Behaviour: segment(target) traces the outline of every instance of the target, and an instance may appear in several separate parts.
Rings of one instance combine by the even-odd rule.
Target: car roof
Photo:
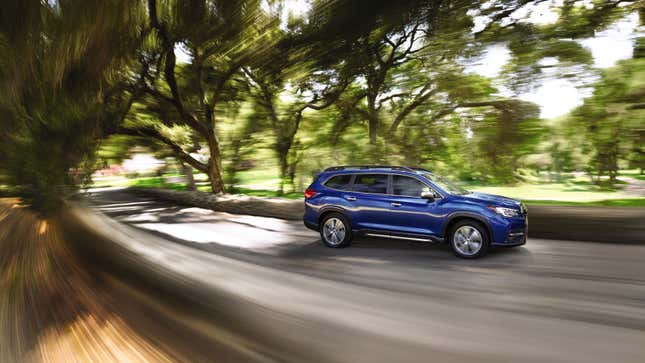
[[[321,174],[329,175],[340,174],[369,173],[385,173],[408,174],[417,175],[421,172],[429,172],[428,170],[420,168],[412,167],[389,165],[347,165],[343,166],[335,166],[325,169]]]
[[[403,166],[393,165],[342,165],[340,166],[333,166],[328,168],[323,171],[326,172],[330,171],[347,170],[370,170],[375,169],[396,170],[403,170],[413,172],[421,170],[422,171],[428,171],[420,168]]]

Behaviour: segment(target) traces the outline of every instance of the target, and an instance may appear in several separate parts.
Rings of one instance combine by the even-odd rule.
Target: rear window
[[[356,177],[352,191],[369,193],[386,194],[387,192],[388,175],[382,174],[360,174],[356,176]]]
[[[331,178],[324,183],[324,185],[330,188],[342,190],[349,190],[350,187],[351,175],[338,175]]]

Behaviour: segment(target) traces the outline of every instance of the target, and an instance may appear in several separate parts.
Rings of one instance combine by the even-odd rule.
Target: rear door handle
[[[344,198],[347,200],[350,201],[354,201],[358,198],[352,196],[348,196]]]
[[[400,207],[401,205],[401,203],[394,202],[390,204],[392,205],[390,206],[396,207]]]

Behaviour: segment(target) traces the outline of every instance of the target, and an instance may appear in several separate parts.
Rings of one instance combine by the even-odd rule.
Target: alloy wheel
[[[331,245],[339,245],[345,238],[346,233],[346,229],[344,224],[339,218],[332,217],[325,221],[323,228],[323,235],[326,241]]]
[[[483,245],[483,238],[481,234],[478,229],[473,226],[465,225],[458,228],[455,232],[453,236],[453,241],[454,245],[458,252],[466,256],[472,256],[478,253],[481,249]]]

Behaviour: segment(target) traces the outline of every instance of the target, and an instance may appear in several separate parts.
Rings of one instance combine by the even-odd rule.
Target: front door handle
[[[401,205],[401,203],[394,202],[390,204],[392,205],[390,206],[396,207],[400,207]]]
[[[358,198],[351,196],[347,196],[345,199],[349,201],[354,201]]]

